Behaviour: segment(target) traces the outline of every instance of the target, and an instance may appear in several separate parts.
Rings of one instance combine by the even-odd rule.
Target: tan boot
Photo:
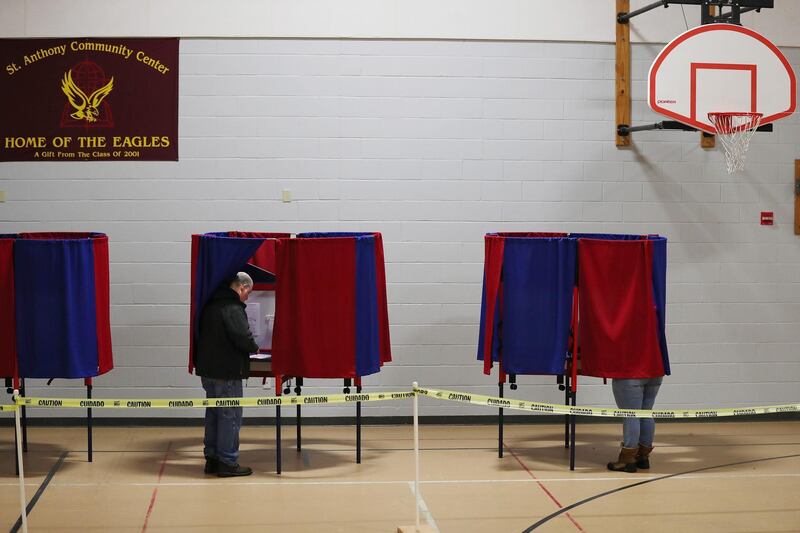
[[[624,471],[629,473],[633,473],[637,471],[636,458],[639,448],[628,448],[622,447],[617,462],[610,462],[607,464],[607,468],[612,471]]]
[[[636,464],[637,468],[642,469],[650,469],[649,456],[653,449],[653,447],[646,447],[639,444],[638,451],[636,458]]]

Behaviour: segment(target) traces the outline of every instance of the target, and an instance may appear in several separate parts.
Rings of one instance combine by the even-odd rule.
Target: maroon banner
[[[178,160],[178,39],[121,39],[63,38],[59,39],[0,39],[0,93],[5,103],[0,122],[0,161]]]

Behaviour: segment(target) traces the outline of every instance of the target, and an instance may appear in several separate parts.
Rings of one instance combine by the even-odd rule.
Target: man
[[[196,366],[196,372],[200,377],[208,398],[237,398],[243,396],[242,380],[249,376],[249,354],[257,352],[258,347],[249,328],[244,304],[253,288],[253,281],[247,273],[239,272],[229,284],[224,284],[214,292],[202,311]],[[252,474],[252,468],[238,465],[239,451],[239,433],[242,421],[242,407],[226,408],[206,408],[205,421],[204,454],[206,459],[205,472],[222,477],[245,476]]]

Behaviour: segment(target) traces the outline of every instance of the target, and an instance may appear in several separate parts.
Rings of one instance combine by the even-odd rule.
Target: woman
[[[653,418],[623,418],[623,437],[622,448],[616,462],[609,462],[607,466],[609,470],[615,471],[636,472],[637,468],[650,469],[649,456],[653,448],[653,442],[655,427],[655,422]],[[663,377],[638,379],[612,379],[612,388],[617,406],[621,409],[638,409],[649,410],[653,408]]]

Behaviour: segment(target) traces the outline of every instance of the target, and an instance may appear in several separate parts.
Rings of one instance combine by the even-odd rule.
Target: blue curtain
[[[493,319],[491,355],[493,361],[498,362],[502,351],[502,371],[511,374],[535,374],[554,375],[563,374],[572,315],[573,290],[576,274],[577,240],[568,237],[504,236],[503,263],[498,300]],[[483,345],[486,332],[483,327],[486,311],[486,280],[484,276],[479,337],[478,359],[483,360]]]
[[[30,378],[83,378],[98,375],[98,355],[93,242],[89,239],[52,240],[19,239],[15,243],[15,273],[17,350],[20,376]]]
[[[195,347],[199,341],[199,323],[203,308],[213,293],[223,282],[231,280],[235,274],[243,269],[249,259],[253,256],[264,241],[264,238],[251,238],[229,237],[227,232],[206,233],[200,237],[196,264],[194,265],[195,271],[195,299],[196,305],[192,319]]]
[[[377,298],[375,240],[372,234],[355,237],[356,241],[356,352],[356,372],[359,377],[379,372],[380,368],[380,343]]]
[[[667,245],[667,238],[659,236],[650,236],[648,240],[652,240],[653,256],[652,266],[653,270],[653,289],[658,321],[658,335],[663,364],[666,375],[671,375],[665,331],[665,311],[666,289]]]
[[[502,359],[504,371],[508,373],[557,375],[563,374],[571,321],[577,247],[574,238],[506,238],[504,253],[502,288]]]

